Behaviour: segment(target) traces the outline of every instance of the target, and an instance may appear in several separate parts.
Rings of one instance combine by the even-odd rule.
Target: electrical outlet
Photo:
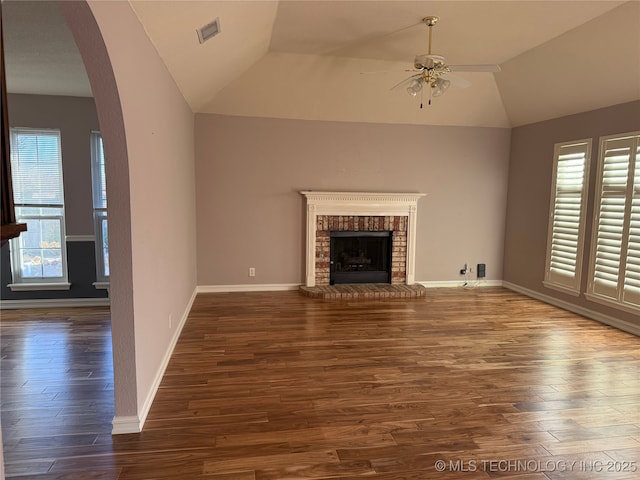
[[[486,264],[477,264],[477,277],[480,278],[484,278],[486,275]]]
[[[169,314],[168,320],[169,324],[169,329],[173,328],[172,327],[173,322],[172,321],[172,314]]]
[[[254,267],[249,267],[248,277],[254,277],[256,276],[256,272]]]

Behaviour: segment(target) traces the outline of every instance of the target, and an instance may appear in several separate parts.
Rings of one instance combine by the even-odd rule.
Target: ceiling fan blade
[[[480,64],[476,65],[447,65],[451,71],[468,72],[500,72],[501,70],[500,66],[496,64]]]
[[[359,56],[354,54],[354,51],[372,42],[376,42],[382,44],[384,43],[385,39],[389,38],[423,24],[423,22],[419,21],[385,33],[379,32],[375,32],[360,38],[356,38],[344,45],[326,50],[317,53],[321,55],[345,56]]]
[[[459,76],[449,73],[447,73],[442,75],[442,79],[443,78],[450,81],[452,85],[458,88],[468,88],[471,84],[471,82]]]
[[[374,71],[370,71],[358,72],[362,75],[371,74],[381,74],[386,73],[401,72],[420,72],[423,70],[421,69],[403,69],[401,70],[394,70]]]
[[[420,73],[413,75],[403,80],[392,87],[391,86],[390,90],[393,90],[402,86],[409,85],[412,81],[421,77],[423,73]]]
[[[362,75],[375,74],[380,74],[393,72],[389,70],[385,70],[383,71],[368,71],[358,72]],[[398,71],[400,71],[399,69]]]

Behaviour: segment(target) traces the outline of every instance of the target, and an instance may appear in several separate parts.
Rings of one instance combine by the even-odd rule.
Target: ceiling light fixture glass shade
[[[412,96],[416,96],[417,94],[423,87],[424,80],[421,78],[419,79],[414,79],[407,88],[407,92]]]
[[[450,86],[451,82],[448,80],[440,78],[438,78],[434,83],[432,86],[432,96],[436,97],[442,95]]]

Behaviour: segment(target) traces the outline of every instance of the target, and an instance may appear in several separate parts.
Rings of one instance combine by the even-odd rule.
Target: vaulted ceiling
[[[372,122],[485,126],[514,126],[640,99],[640,1],[634,1],[313,1],[129,1],[193,112],[285,118]],[[10,92],[89,95],[88,82],[75,72],[80,61],[62,21],[48,2],[3,2]],[[421,19],[429,14],[441,17],[433,32],[434,50],[453,64],[497,63],[503,68],[499,73],[458,73],[472,84],[466,89],[453,88],[420,110],[420,99],[411,97],[402,89],[389,88],[407,76],[415,55],[427,51],[427,30]],[[196,29],[219,17],[221,33],[206,43],[199,44]]]

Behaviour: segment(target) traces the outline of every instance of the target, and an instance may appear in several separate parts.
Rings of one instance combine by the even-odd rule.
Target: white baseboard
[[[141,432],[142,428],[142,423],[138,416],[123,416],[119,417],[115,416],[112,422],[112,435],[121,434],[137,433]]]
[[[40,299],[18,300],[4,300],[0,301],[0,309],[19,309],[42,308],[59,308],[82,307],[96,307],[109,306],[110,302],[109,298],[104,297],[102,298],[79,298],[57,299]]]
[[[415,282],[429,288],[464,288],[469,289],[487,287],[491,287],[502,286],[503,283],[502,280],[472,280],[468,281],[466,286],[464,281],[455,280],[457,281],[417,281]]]
[[[201,285],[197,287],[197,293],[217,293],[240,292],[250,292],[273,291],[285,291],[298,290],[301,284],[295,283],[290,284],[253,284],[231,285]]]
[[[635,335],[640,337],[640,325],[635,324],[580,306],[535,291],[509,282],[503,282],[504,287],[530,297],[558,307],[597,321]]]
[[[169,362],[179,338],[190,312],[198,291],[196,286],[174,332],[173,336],[155,376],[152,385],[140,411],[138,416],[114,417],[112,424],[112,434],[116,434],[137,433],[141,432],[164,375]]]
[[[279,291],[285,291],[298,290],[302,284],[294,283],[289,284],[253,284],[231,285],[201,285],[197,287],[198,293],[218,293],[241,292]],[[475,288],[502,286],[502,280],[471,280],[466,287],[464,285],[465,281],[416,281],[415,283],[420,284],[428,288]]]

